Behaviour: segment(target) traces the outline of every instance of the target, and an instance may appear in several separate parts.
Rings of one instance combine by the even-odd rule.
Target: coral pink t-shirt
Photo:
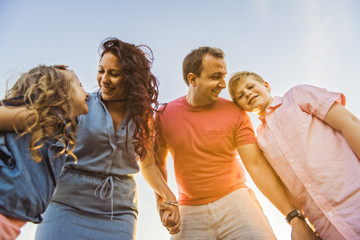
[[[349,146],[343,136],[324,122],[326,114],[336,101],[345,106],[345,97],[340,93],[330,92],[325,89],[307,85],[300,85],[293,88],[282,97],[275,97],[271,105],[268,109],[264,119],[260,118],[263,122],[257,129],[258,143],[267,159],[289,190],[293,197],[303,209],[305,214],[316,229],[322,239],[347,239],[351,240],[360,239],[360,161]]]
[[[172,156],[174,163],[175,175],[179,193],[179,203],[191,205],[198,204],[203,204],[215,201],[235,190],[246,186],[244,170],[239,160],[236,146],[239,146],[256,142],[250,119],[246,113],[234,104],[226,99],[220,98],[213,104],[203,107],[194,107],[188,104],[184,96],[167,104],[163,113],[158,114],[157,119],[160,120],[160,131],[162,138],[162,145],[168,147]]]

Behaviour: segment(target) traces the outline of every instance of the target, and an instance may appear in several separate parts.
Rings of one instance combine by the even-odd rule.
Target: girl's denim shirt
[[[45,210],[49,203],[66,158],[65,153],[59,156],[58,153],[63,150],[65,146],[59,141],[56,144],[56,140],[46,140],[40,151],[42,161],[37,163],[33,160],[29,149],[29,145],[31,138],[30,134],[20,136],[15,132],[0,132],[0,213],[20,220],[38,223],[42,221],[41,215]],[[20,101],[24,96],[20,96],[10,100],[17,100],[17,103],[8,102],[4,101],[5,105],[19,106],[24,104]]]
[[[37,223],[41,222],[42,219],[40,215],[44,212],[51,198],[63,165],[65,161],[65,155],[54,158],[57,153],[63,149],[63,146],[55,144],[54,140],[48,140],[41,150],[42,161],[38,163],[31,158],[31,154],[29,150],[29,144],[31,137],[29,134],[21,137],[14,132],[2,132],[0,135],[0,213],[4,215],[13,217],[25,221],[31,221]]]

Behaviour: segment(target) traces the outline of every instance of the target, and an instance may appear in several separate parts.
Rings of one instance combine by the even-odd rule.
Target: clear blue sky
[[[145,44],[152,48],[155,57],[153,71],[160,81],[160,102],[167,102],[185,94],[187,89],[181,75],[181,67],[184,56],[194,48],[206,45],[220,47],[225,51],[229,74],[239,70],[249,70],[259,73],[271,84],[273,95],[283,95],[287,89],[297,84],[306,83],[324,87],[330,90],[343,92],[347,98],[347,106],[355,115],[360,116],[359,78],[360,74],[360,2],[356,0],[301,0],[227,0],[223,1],[205,0],[190,1],[186,0],[163,1],[127,0],[64,0],[60,1],[40,0],[0,0],[0,96],[3,97],[7,80],[16,78],[18,74],[40,64],[68,64],[77,74],[88,92],[97,90],[96,73],[99,59],[98,47],[104,38],[113,36],[135,44]],[[139,198],[139,215],[137,239],[168,239],[167,231],[160,225],[152,190],[138,174]],[[282,216],[257,190],[257,195],[279,240],[290,239],[290,231]],[[19,239],[33,239],[34,226],[28,223]],[[173,191],[177,192],[171,168],[169,178]],[[220,95],[228,99],[227,89]],[[255,129],[259,121],[253,115]],[[249,177],[249,186],[253,185]]]

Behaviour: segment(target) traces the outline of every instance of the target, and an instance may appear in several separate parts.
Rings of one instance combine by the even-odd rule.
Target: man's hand
[[[180,226],[181,224],[180,219],[180,215],[179,210],[177,206],[170,205],[163,202],[158,204],[158,209],[161,220],[162,223],[164,227],[166,227],[170,234],[175,234],[179,232],[180,232]]]
[[[306,221],[297,217],[291,220],[292,231],[291,234],[291,239],[294,240],[320,240],[320,239],[317,235],[311,228],[307,223]]]

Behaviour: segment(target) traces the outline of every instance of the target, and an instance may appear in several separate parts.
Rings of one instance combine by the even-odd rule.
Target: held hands
[[[300,218],[297,217],[292,220],[291,221],[292,230],[291,235],[291,239],[294,240],[320,240],[321,238],[317,236],[317,235],[310,227],[305,220],[300,219]]]
[[[166,227],[170,234],[175,234],[179,232],[180,232],[180,226],[181,224],[180,219],[180,215],[179,210],[177,204],[170,204],[173,202],[168,203],[164,202],[158,202],[157,204],[158,210],[163,226]]]

